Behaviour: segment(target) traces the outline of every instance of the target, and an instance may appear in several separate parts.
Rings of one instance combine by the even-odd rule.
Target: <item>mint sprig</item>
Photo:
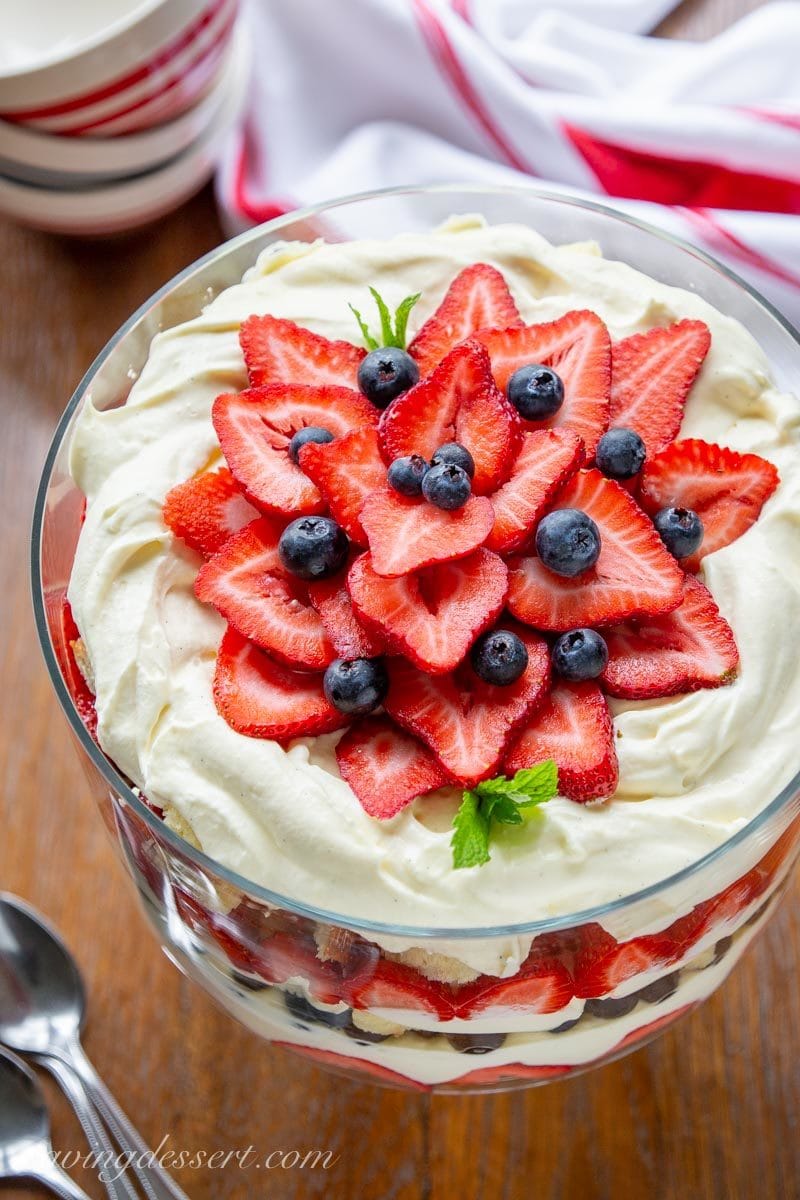
[[[511,778],[500,776],[478,783],[475,788],[464,792],[463,799],[454,819],[451,843],[454,868],[458,869],[482,865],[490,859],[490,844],[493,824],[521,825],[527,812],[557,795],[558,771],[554,760],[546,760],[530,768],[521,769]]]
[[[397,307],[393,318],[385,301],[374,287],[368,289],[375,300],[380,320],[380,340],[372,334],[361,313],[351,303],[349,306],[359,325],[367,350],[373,350],[389,346],[405,349],[406,345],[407,326],[410,313],[422,293],[407,296]]]

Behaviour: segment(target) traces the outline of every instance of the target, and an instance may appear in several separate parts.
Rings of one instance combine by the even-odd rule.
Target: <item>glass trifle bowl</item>
[[[779,764],[787,784],[778,792],[748,798],[748,812],[733,788],[723,833],[711,821],[685,859],[619,873],[595,904],[591,889],[574,889],[586,902],[560,907],[543,895],[518,893],[514,921],[428,924],[405,918],[399,903],[397,921],[351,902],[353,888],[342,886],[342,905],[272,878],[266,867],[257,880],[241,872],[242,856],[204,853],[195,830],[124,773],[100,748],[92,693],[74,653],[79,637],[66,597],[86,506],[70,472],[70,447],[78,416],[88,402],[99,412],[122,407],[143,370],[155,335],[197,317],[223,290],[238,284],[262,252],[283,242],[345,244],[363,238],[389,239],[399,231],[424,234],[459,214],[479,214],[490,225],[527,225],[555,244],[597,242],[606,258],[628,264],[652,279],[694,293],[745,327],[764,351],[777,387],[790,393],[800,375],[800,343],[780,314],[728,270],[689,245],[602,206],[528,189],[463,185],[402,189],[356,196],[278,218],[224,245],[178,276],[135,313],[96,359],[68,405],[48,453],[36,504],[32,545],[33,597],[38,632],[52,683],[77,740],[91,789],[116,847],[134,882],[142,911],[171,960],[232,1015],[266,1039],[355,1077],[410,1089],[445,1092],[506,1090],[554,1080],[602,1064],[643,1044],[706,998],[722,982],[778,904],[800,845],[800,779],[797,761]],[[451,842],[452,807],[414,804],[421,846]],[[520,852],[513,828],[502,855]],[[535,280],[531,286],[557,291],[557,279]],[[584,868],[573,860],[570,869],[577,879]]]

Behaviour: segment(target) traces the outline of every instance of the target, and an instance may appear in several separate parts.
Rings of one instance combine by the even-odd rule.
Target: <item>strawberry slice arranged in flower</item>
[[[564,386],[564,399],[558,411],[547,420],[522,423],[525,429],[565,426],[583,438],[589,459],[593,456],[599,439],[608,426],[611,376],[611,344],[606,326],[597,314],[587,310],[576,310],[548,323],[484,330],[478,338],[487,347],[496,384],[505,393],[512,375],[520,368],[535,364],[553,368]]]
[[[667,506],[694,510],[703,523],[703,539],[698,551],[683,564],[690,570],[697,569],[703,557],[735,541],[756,522],[764,505],[779,484],[778,471],[772,463],[753,453],[741,453],[698,439],[685,439],[668,446],[644,465],[641,486],[641,505],[652,514]]]
[[[504,328],[521,323],[521,318],[503,276],[497,269],[486,263],[476,263],[463,269],[452,282],[441,304],[420,329],[409,347],[409,351],[418,363],[421,376],[427,376],[454,346],[479,330],[487,328]]]
[[[484,497],[471,496],[458,511],[439,509],[422,499],[404,497],[387,488],[368,497],[361,510],[361,521],[369,542],[372,567],[378,574],[391,577],[403,575],[433,564],[465,557],[484,543],[494,525],[494,512],[490,501]]]
[[[234,629],[279,660],[290,665],[322,670],[337,656],[318,613],[309,603],[307,584],[285,570],[278,555],[278,541],[283,529],[283,523],[273,518],[261,518],[240,531],[227,541],[221,550],[202,567],[195,581],[195,593],[202,602],[213,605]]]
[[[507,476],[519,447],[520,423],[517,414],[495,384],[486,349],[472,338],[456,346],[428,376],[395,400],[384,413],[380,423],[380,437],[385,456],[390,460],[416,454],[429,461],[440,446],[454,441],[466,447],[473,457],[475,469],[472,485],[474,493],[486,494],[500,486]]]
[[[634,429],[644,440],[648,456],[652,456],[669,444],[679,432],[688,395],[710,348],[711,334],[704,322],[696,320],[683,320],[667,327],[658,327],[624,339],[612,346],[611,425]]]
[[[451,671],[460,663],[479,634],[493,623],[503,608],[508,586],[507,568],[498,556],[485,549],[479,549],[467,557],[454,562],[443,563],[397,578],[385,578],[374,571],[369,553],[355,560],[348,575],[348,588],[357,614],[367,626],[380,632],[394,652],[402,654],[422,669],[437,675]]]
[[[466,1019],[492,1008],[520,1009],[528,1013],[550,1013],[560,1011],[573,999],[573,985],[568,970],[559,960],[532,956],[523,964],[518,973],[511,977],[502,979],[484,975],[459,989],[456,1000],[458,1017]]]
[[[214,682],[214,696],[218,711],[234,730],[251,737],[283,741],[331,732],[342,728],[349,723],[348,717],[333,706],[326,698],[323,690],[321,673],[294,671],[278,663],[233,629],[229,628],[224,635],[218,652]]]
[[[650,699],[695,691],[702,688],[718,687],[732,682],[737,672],[739,657],[733,632],[721,614],[710,592],[698,579],[687,575],[684,579],[681,606],[664,616],[632,620],[606,632],[609,660],[602,677],[603,684],[611,695],[626,699]]]
[[[345,530],[350,538],[362,546],[368,545],[360,519],[360,512],[366,498],[372,493],[386,486],[386,467],[380,454],[377,431],[372,427],[365,427],[351,432],[328,443],[307,443],[299,452],[300,469],[316,484],[328,505],[331,515]]]
[[[575,683],[561,682],[554,687],[541,709],[537,711],[513,743],[506,756],[504,770],[508,775],[549,759],[554,760],[558,768],[558,788],[561,795],[578,802],[585,802],[605,798],[613,794],[618,784],[618,765],[614,743],[613,724],[605,697],[596,683],[587,681]]]
[[[517,560],[511,567],[508,606],[516,618],[542,630],[563,631],[579,627],[614,623],[635,615],[665,613],[676,607],[681,602],[683,574],[647,517],[619,484],[606,478],[596,468],[578,472],[559,492],[554,508],[580,510],[596,524],[600,537],[600,553],[595,565],[572,579],[550,571],[536,555]]]
[[[175,534],[204,557],[209,557],[216,553],[230,536],[259,516],[259,512],[250,505],[228,469],[223,468],[218,471],[201,474],[173,488],[166,496],[163,507],[164,521]]]
[[[362,719],[343,735],[335,749],[340,773],[356,795],[367,814],[384,821],[396,815],[417,797],[435,790],[448,782],[447,772],[425,746],[386,717],[370,716]]]
[[[500,554],[507,554],[522,548],[529,540],[539,519],[561,487],[579,468],[583,459],[583,442],[577,435],[565,428],[550,430],[538,430],[524,434],[521,448],[507,482],[490,497],[496,518],[494,526],[486,544],[488,548]]]
[[[377,419],[376,411],[360,393],[338,386],[313,387],[302,384],[274,384],[219,396],[214,403],[212,411],[213,424],[228,465],[249,500],[262,510],[294,516],[323,513],[325,506],[321,493],[290,456],[289,448],[293,435],[305,427],[319,427],[340,438],[354,429],[375,426]]]
[[[311,603],[319,614],[326,633],[338,656],[345,659],[372,658],[380,656],[385,650],[385,639],[374,629],[368,629],[358,617],[353,607],[347,585],[347,568],[330,577],[309,582],[308,595]]]
[[[240,330],[240,341],[251,386],[258,387],[274,383],[298,384],[355,388],[358,368],[365,355],[365,350],[344,341],[333,341],[314,333],[290,320],[266,315],[262,316],[254,315],[244,321]]]
[[[517,633],[528,651],[528,664],[516,683],[505,686],[490,685],[482,682],[467,662],[451,675],[431,676],[402,659],[392,659],[389,665],[390,685],[384,704],[387,712],[403,727],[426,743],[451,776],[468,787],[493,775],[514,732],[545,699],[550,683],[550,659],[546,642],[531,631],[518,628]]]

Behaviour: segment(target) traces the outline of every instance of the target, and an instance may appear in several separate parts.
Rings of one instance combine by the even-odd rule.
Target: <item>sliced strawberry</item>
[[[245,320],[240,329],[240,340],[251,386],[258,387],[274,383],[300,384],[356,388],[358,367],[366,351],[345,341],[332,341],[286,319],[254,315]]]
[[[174,533],[205,558],[216,553],[230,536],[260,515],[245,498],[229,470],[223,467],[220,471],[204,473],[174,487],[166,496],[163,507],[164,521]]]
[[[402,659],[394,659],[389,664],[390,684],[384,707],[398,723],[423,740],[453,777],[469,787],[495,773],[507,745],[516,730],[546,697],[550,680],[550,661],[547,644],[530,630],[516,629],[528,649],[529,659],[527,669],[516,683],[504,687],[487,685],[478,679],[468,664],[464,664],[455,675],[431,676]]]
[[[80,642],[80,633],[74,619],[70,603],[64,593],[61,602],[61,625],[62,639],[61,644],[56,646],[57,655],[68,690],[75,706],[83,722],[93,739],[97,742],[97,728],[98,720],[94,695],[88,685],[85,677],[78,664],[76,656],[76,647]]]
[[[319,614],[326,633],[338,656],[345,659],[377,657],[385,652],[385,640],[375,629],[368,629],[359,618],[354,610],[347,586],[347,568],[331,577],[310,582],[308,586],[308,595],[311,603]]]
[[[299,977],[305,980],[312,996],[323,1003],[336,1004],[342,999],[340,974],[335,964],[323,961],[318,957],[313,939],[279,932],[253,947],[251,952],[256,963],[255,969],[265,979],[272,983],[282,984],[293,978]]]
[[[343,527],[350,538],[360,545],[367,546],[367,540],[360,519],[360,511],[368,495],[386,486],[387,472],[379,450],[377,431],[372,427],[365,427],[351,432],[328,443],[307,443],[301,450],[299,458],[301,468],[317,486],[328,505],[332,517]]]
[[[336,656],[320,616],[309,603],[307,585],[284,570],[276,548],[284,524],[272,518],[260,518],[230,538],[219,552],[201,567],[195,582],[195,593],[202,602],[212,604],[235,630],[267,651],[275,658],[292,666],[323,670]]]
[[[471,1089],[492,1084],[514,1083],[522,1079],[529,1079],[541,1082],[571,1073],[581,1068],[565,1065],[534,1065],[518,1063],[507,1063],[478,1068],[456,1078],[451,1083],[458,1087],[467,1087]]]
[[[409,347],[409,351],[417,361],[422,377],[428,375],[454,346],[482,328],[504,328],[521,323],[521,318],[504,278],[497,269],[486,263],[477,263],[463,269],[453,281],[438,308],[419,330]]]
[[[655,1035],[694,1009],[701,1001],[697,1000],[673,1010],[638,1028],[631,1031],[624,1036],[614,1049],[614,1053],[618,1054],[625,1047],[651,1040]]]
[[[623,488],[593,469],[577,472],[559,492],[553,508],[575,508],[588,514],[600,529],[601,553],[594,567],[571,579],[547,570],[536,555],[517,560],[511,569],[508,606],[517,618],[537,628],[554,631],[617,622],[633,615],[664,613],[676,607],[681,601],[683,573],[654,529],[652,523]]]
[[[368,496],[362,508],[361,521],[369,542],[372,567],[378,574],[391,577],[404,575],[432,564],[462,558],[472,553],[485,541],[493,526],[494,512],[490,501],[484,497],[471,496],[460,510],[452,511],[441,510],[423,500],[404,497],[388,488]]]
[[[325,428],[338,438],[353,430],[374,425],[377,419],[375,409],[361,394],[345,388],[277,384],[218,397],[213,405],[212,420],[228,465],[248,498],[262,510],[296,516],[323,512],[325,507],[321,494],[314,484],[290,458],[288,450],[292,435],[302,428],[315,425]]]
[[[419,796],[435,790],[448,782],[447,773],[425,746],[384,716],[365,717],[348,730],[337,744],[336,754],[339,770],[369,816],[383,820],[393,817]]]
[[[532,718],[512,745],[505,759],[505,772],[511,776],[518,770],[552,758],[558,767],[559,794],[579,802],[598,800],[612,795],[618,784],[618,767],[611,716],[603,693],[595,683],[586,681],[577,683],[562,682],[555,686],[542,707]]]
[[[710,331],[703,321],[683,320],[667,327],[659,327],[624,339],[612,346],[611,423],[615,425],[635,429],[645,442],[648,456],[652,456],[669,444],[678,434],[683,416],[686,400],[710,347]]]
[[[577,435],[564,427],[553,430],[539,430],[524,433],[521,448],[508,481],[490,497],[495,514],[495,523],[487,543],[488,548],[502,554],[510,553],[523,547],[531,536],[539,519],[563,484],[580,467],[583,456],[583,443]]]
[[[340,1054],[334,1051],[299,1045],[291,1042],[275,1041],[272,1045],[279,1046],[331,1069],[350,1076],[354,1073],[362,1073],[395,1087],[399,1087],[421,1092],[432,1092],[432,1085],[424,1084],[380,1064],[348,1054]]]
[[[627,699],[651,699],[729,684],[737,673],[739,655],[732,629],[722,616],[710,592],[698,579],[688,575],[684,578],[681,607],[663,616],[628,621],[605,633],[610,658],[602,677],[604,685],[611,695]]]
[[[525,429],[566,426],[583,438],[588,458],[592,458],[600,437],[608,427],[611,372],[611,349],[608,331],[598,315],[588,310],[571,311],[553,322],[505,329],[489,329],[478,335],[488,350],[495,379],[499,388],[505,393],[511,375],[520,367],[531,364],[543,364],[555,370],[564,382],[565,398],[560,410],[546,422],[523,422]]]
[[[454,1017],[452,1000],[445,985],[429,980],[407,965],[389,960],[380,959],[369,966],[369,970],[349,981],[347,1000],[354,1009],[381,1008],[428,1012],[438,1016],[443,1022]]]
[[[502,979],[484,975],[459,989],[456,998],[456,1011],[459,1018],[467,1019],[488,1009],[499,1007],[516,1009],[528,1013],[548,1013],[557,1012],[568,1004],[573,997],[572,980],[565,966],[556,959],[545,959],[537,957],[526,962],[516,975]]]
[[[778,471],[772,463],[752,453],[744,454],[698,439],[688,439],[672,443],[646,463],[641,480],[641,505],[652,514],[665,507],[674,506],[692,509],[702,518],[704,533],[700,549],[686,563],[687,569],[696,570],[703,557],[733,542],[756,522],[763,506],[779,485]]]
[[[397,578],[385,578],[374,571],[369,554],[362,555],[352,566],[348,575],[348,587],[357,613],[369,628],[378,629],[395,652],[402,654],[422,669],[438,675],[452,670],[460,663],[479,634],[493,623],[503,608],[508,586],[507,568],[499,556],[480,548],[464,559],[441,564]]]
[[[348,725],[348,718],[333,707],[325,697],[322,686],[322,674],[293,671],[277,663],[231,628],[223,636],[218,654],[214,682],[214,696],[218,712],[235,731],[253,737],[285,741],[294,738],[331,732]]]
[[[604,996],[635,976],[669,964],[673,961],[674,943],[668,936],[658,933],[634,938],[620,944],[609,938],[587,946],[578,954],[575,967],[574,984],[575,995],[581,998],[591,998]]]
[[[485,494],[496,489],[507,477],[519,445],[520,423],[515,411],[494,383],[487,353],[480,343],[472,339],[456,346],[432,373],[392,403],[380,419],[380,437],[384,453],[389,460],[416,453],[429,460],[441,445],[455,440],[471,451],[475,466],[472,488],[476,494]]]

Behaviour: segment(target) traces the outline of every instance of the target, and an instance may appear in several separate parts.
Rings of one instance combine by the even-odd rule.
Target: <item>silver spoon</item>
[[[158,1163],[145,1142],[101,1080],[82,1048],[80,1036],[86,1009],[85,991],[77,965],[63,942],[36,911],[14,896],[0,893],[0,1042],[19,1052],[33,1056],[44,1067],[53,1070],[56,1063],[67,1067],[81,1084],[123,1151],[131,1157],[131,1169],[135,1172],[148,1200],[188,1200],[185,1194]]]
[[[41,1183],[65,1200],[89,1200],[87,1195],[54,1161],[50,1137],[49,1120],[43,1094],[34,1075],[17,1056],[0,1048],[0,1181],[27,1178]]]

